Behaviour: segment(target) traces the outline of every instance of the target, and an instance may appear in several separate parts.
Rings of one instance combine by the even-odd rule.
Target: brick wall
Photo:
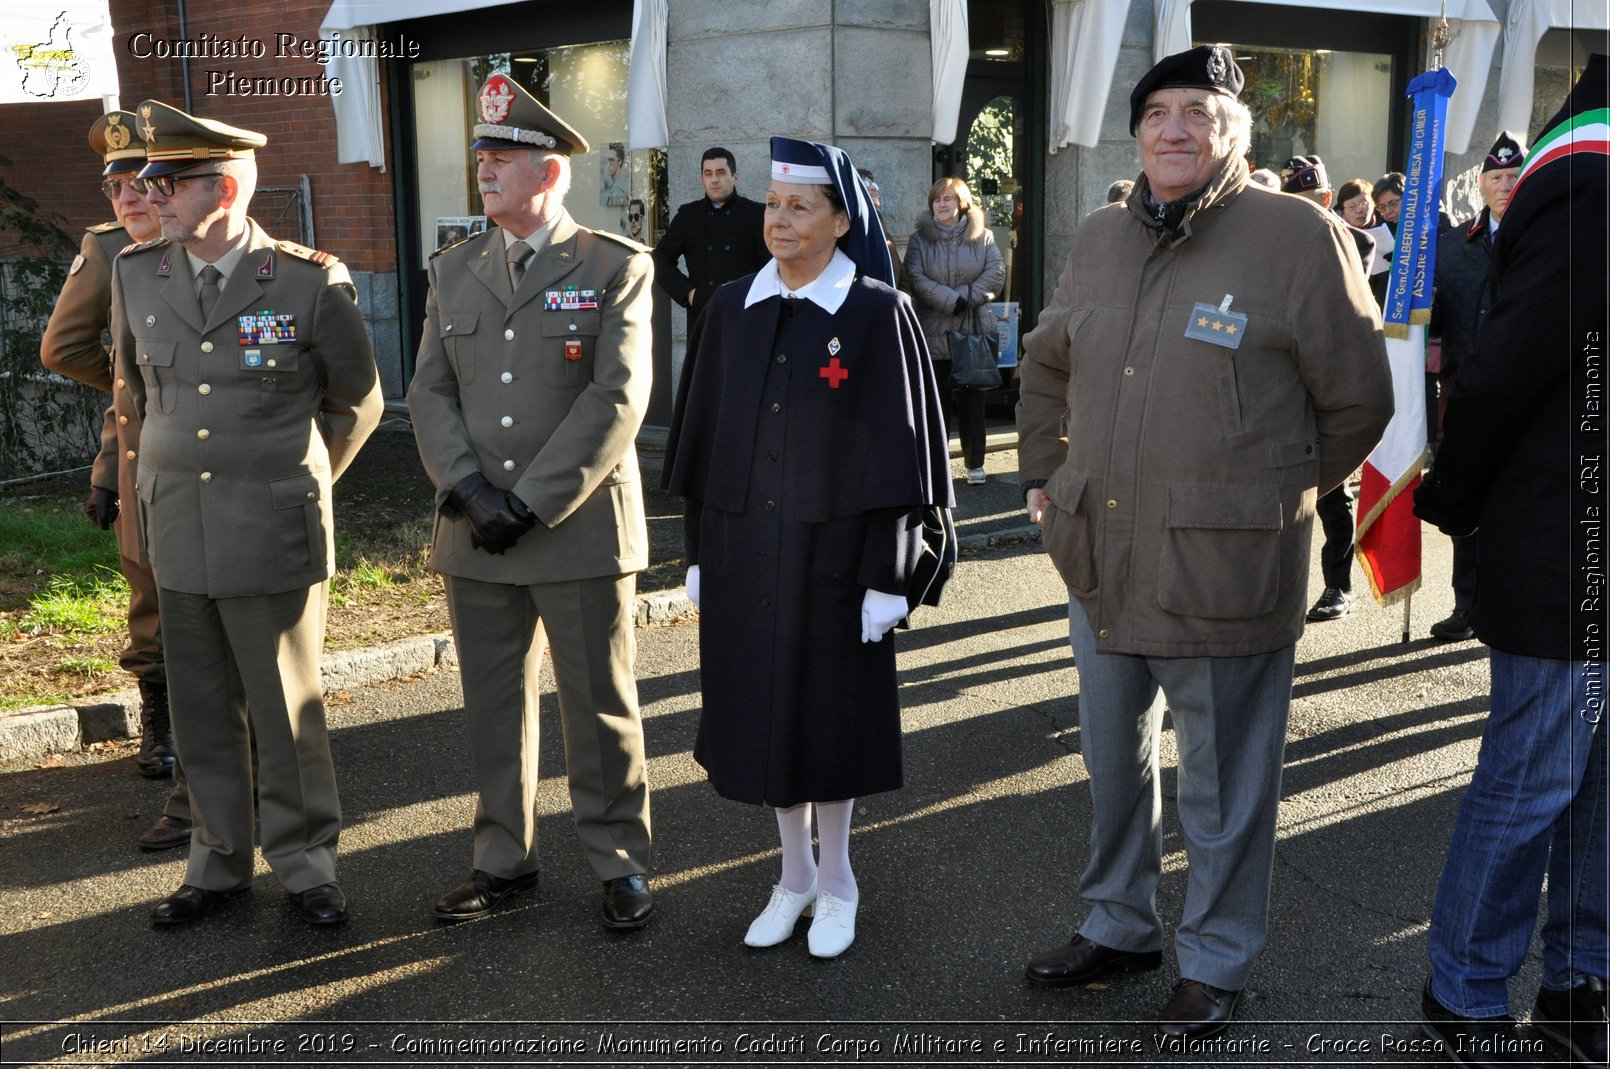
[[[238,76],[315,77],[326,70],[312,59],[276,57],[276,33],[314,38],[329,0],[280,0],[273,5],[226,0],[187,0],[185,36],[193,42],[205,34],[263,42],[265,57],[189,60],[193,114],[259,131],[269,137],[268,147],[258,153],[260,186],[297,186],[303,173],[310,178],[317,245],[343,259],[354,272],[396,273],[393,197],[390,174],[363,164],[337,164],[334,116],[327,96],[207,95],[207,71],[233,70]],[[99,101],[85,103],[0,105],[0,152],[14,161],[5,180],[65,219],[70,234],[112,216],[98,189],[99,167],[87,144],[87,129],[100,113]],[[179,59],[135,56],[131,45],[147,53],[153,49],[142,33],[167,42],[178,38],[178,6],[173,0],[110,0],[123,107],[131,110],[143,99],[155,97],[183,108],[183,64]],[[0,248],[15,236],[0,233]],[[280,236],[294,236],[294,229],[285,227]]]

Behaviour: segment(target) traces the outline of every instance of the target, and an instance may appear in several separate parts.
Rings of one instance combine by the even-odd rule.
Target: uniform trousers
[[[1174,942],[1181,976],[1228,990],[1242,989],[1265,943],[1281,772],[1295,656],[1294,645],[1248,657],[1157,657],[1100,652],[1080,603],[1070,602],[1070,632],[1079,676],[1081,745],[1090,781],[1093,815],[1089,861],[1078,888],[1090,911],[1080,933],[1105,947],[1146,953],[1160,949],[1164,927],[1155,907],[1162,857],[1161,797],[1158,750],[1165,703],[1171,715],[1179,756],[1177,806],[1188,862],[1186,899]]]
[[[195,823],[185,883],[212,890],[234,890],[252,880],[254,813],[264,857],[281,885],[293,894],[334,880],[340,808],[326,725],[319,670],[324,635],[328,582],[282,593],[217,599],[163,588],[158,594],[167,655],[170,703],[176,744],[187,775]],[[253,739],[256,746],[256,790],[253,775]]]
[[[1318,498],[1316,510],[1323,532],[1323,540],[1320,553],[1323,582],[1325,586],[1346,593],[1350,592],[1354,549],[1355,522],[1354,517],[1354,500],[1349,483],[1345,482]]]
[[[166,686],[166,669],[163,657],[158,591],[155,578],[149,566],[120,551],[120,569],[130,588],[130,602],[127,616],[129,643],[120,657],[121,666],[142,683],[153,683]],[[192,821],[187,782],[180,762],[175,760],[172,772],[172,787],[163,809],[164,815],[177,820]]]
[[[1547,875],[1547,910],[1542,932],[1542,987],[1563,992],[1587,976],[1610,979],[1610,772],[1607,768],[1610,734],[1605,730],[1603,697],[1609,664],[1527,657],[1494,649],[1490,655],[1491,705],[1474,774],[1459,807],[1433,909],[1428,941],[1432,993],[1443,1006],[1464,1017],[1491,1017],[1509,1013],[1507,982],[1525,964],[1538,914],[1538,898]]]
[[[649,871],[651,835],[642,725],[637,701],[635,667],[634,574],[523,586],[484,582],[446,574],[444,581],[460,665],[468,732],[479,795],[474,820],[474,868],[507,879],[538,870],[536,802],[539,743],[539,673],[545,641],[551,652],[561,718],[569,790],[577,832],[590,863],[601,881]]]

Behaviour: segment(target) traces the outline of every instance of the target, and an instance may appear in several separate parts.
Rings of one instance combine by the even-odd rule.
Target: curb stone
[[[85,698],[85,704],[40,706],[0,713],[0,760],[39,757],[58,752],[75,751],[90,743],[140,736],[138,689],[132,688]],[[404,677],[432,668],[457,667],[458,659],[451,633],[435,633],[370,647],[325,653],[321,659],[321,685],[327,695]],[[637,627],[668,624],[697,612],[681,588],[638,596],[634,615]]]

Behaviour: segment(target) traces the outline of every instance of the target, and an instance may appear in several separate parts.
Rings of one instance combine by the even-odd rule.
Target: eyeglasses
[[[136,192],[143,194],[146,184],[140,179],[133,177],[106,177],[100,185],[100,189],[109,200],[117,200],[121,195],[123,187],[127,186]]]
[[[643,219],[643,213],[628,213],[628,217],[629,221],[637,222]]]
[[[201,179],[223,177],[222,172],[207,172],[198,174],[154,177],[150,179],[133,179],[130,183],[139,193],[146,193],[153,188],[164,197],[170,197],[174,195],[176,183]]]

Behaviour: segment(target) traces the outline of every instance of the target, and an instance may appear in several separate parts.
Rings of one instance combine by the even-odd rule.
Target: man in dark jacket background
[[[755,272],[771,258],[764,241],[764,206],[737,193],[738,174],[734,155],[726,148],[712,147],[704,152],[701,163],[701,180],[707,196],[681,205],[653,253],[656,282],[676,303],[689,310],[689,324],[698,319],[717,286]],[[687,273],[681,272],[679,261],[686,259]]]
[[[1491,706],[1475,771],[1459,810],[1427,937],[1431,968],[1421,1010],[1426,1030],[1451,1050],[1504,1052],[1461,1058],[1462,1065],[1530,1064],[1534,1041],[1518,1036],[1508,1012],[1507,982],[1525,963],[1545,875],[1548,886],[1541,985],[1532,1013],[1532,1028],[1569,1048],[1575,1064],[1606,1064],[1606,975],[1610,970],[1610,922],[1607,918],[1607,735],[1604,722],[1607,614],[1604,561],[1606,424],[1603,405],[1607,331],[1606,250],[1610,245],[1606,192],[1610,169],[1602,121],[1569,123],[1607,105],[1610,71],[1603,54],[1594,55],[1561,112],[1546,127],[1508,201],[1492,252],[1490,299],[1476,344],[1461,355],[1435,469],[1416,494],[1416,513],[1456,537],[1480,530],[1483,557],[1470,624],[1491,650]]]
[[[1479,182],[1485,206],[1474,218],[1445,228],[1438,242],[1432,334],[1440,334],[1442,359],[1437,378],[1439,392],[1449,390],[1461,359],[1475,350],[1477,335],[1489,305],[1488,279],[1497,232],[1525,160],[1525,148],[1516,134],[1501,132],[1483,162]],[[1474,637],[1469,618],[1477,587],[1478,540],[1474,535],[1453,538],[1453,570],[1454,608],[1450,616],[1430,627],[1432,637],[1445,641],[1461,641]]]

